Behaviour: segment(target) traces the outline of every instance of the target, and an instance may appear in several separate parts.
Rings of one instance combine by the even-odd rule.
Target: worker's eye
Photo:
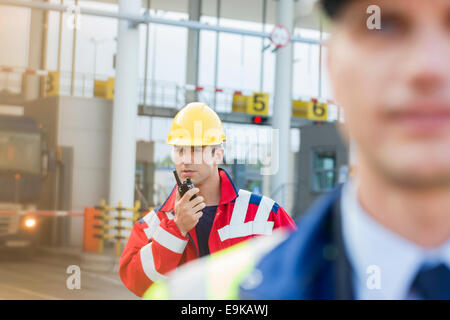
[[[184,155],[183,154],[183,148],[179,147],[176,147],[175,150],[175,154],[176,154],[180,156]]]

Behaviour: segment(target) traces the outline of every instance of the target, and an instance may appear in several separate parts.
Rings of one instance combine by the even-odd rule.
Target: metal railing
[[[180,84],[174,81],[169,81],[149,79],[139,79],[139,83],[136,92],[138,104],[148,106],[179,109],[184,106],[189,102],[196,101],[201,101],[207,104],[217,112],[232,113],[233,97],[237,90],[246,96],[251,96],[254,91],[231,88],[216,88],[212,86],[196,86],[188,84]],[[73,90],[73,96],[90,98],[94,97],[95,80],[99,80],[106,81],[112,75],[102,74],[97,74],[89,73],[76,72],[74,77]],[[22,74],[0,71],[0,92],[5,92],[18,94],[22,91],[23,85],[23,79]],[[69,71],[61,71],[59,78],[59,96],[72,96],[72,73]],[[329,103],[329,121],[339,117],[338,106]],[[269,93],[269,106],[273,106],[274,100],[273,94]],[[303,96],[300,100],[308,101],[315,97]],[[274,107],[269,108],[269,116],[273,114]]]

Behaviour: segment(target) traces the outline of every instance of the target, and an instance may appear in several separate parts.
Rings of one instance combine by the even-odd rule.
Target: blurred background
[[[118,260],[134,222],[151,208],[165,201],[175,183],[172,172],[174,166],[171,149],[165,142],[172,119],[179,109],[193,101],[205,102],[218,113],[224,123],[226,136],[224,168],[228,171],[237,186],[271,197],[280,203],[295,219],[320,195],[345,180],[352,171],[348,149],[338,136],[336,126],[344,120],[344,114],[333,98],[326,71],[326,47],[322,44],[328,37],[328,26],[312,0],[125,0],[0,0],[0,299],[136,299],[123,285],[117,274]],[[262,170],[269,165],[274,169],[267,175]]]

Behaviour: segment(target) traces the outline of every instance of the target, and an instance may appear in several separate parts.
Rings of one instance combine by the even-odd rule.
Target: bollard
[[[96,234],[97,225],[96,224],[101,211],[92,207],[86,207],[84,211],[84,215],[83,246],[83,251],[88,252],[97,252],[99,247],[99,239]]]
[[[103,198],[100,205],[95,207],[101,214],[94,217],[100,222],[92,227],[100,229],[99,233],[94,235],[94,237],[99,238],[98,249],[99,254],[104,254],[104,239],[111,239],[115,240],[115,255],[119,257],[121,253],[122,245],[122,240],[126,240],[127,238],[122,232],[122,230],[127,230],[132,231],[133,227],[124,226],[122,222],[124,220],[130,221],[134,224],[139,220],[142,209],[140,201],[136,200],[133,208],[126,208],[122,206],[122,202],[120,200],[117,207],[108,206]],[[106,220],[117,220],[117,225],[111,225],[105,224]],[[133,213],[132,217],[124,217],[123,214],[124,210]],[[110,215],[108,211],[117,211],[117,216]],[[115,235],[110,233],[109,230],[118,230]]]
[[[100,223],[99,221],[100,227],[100,231],[99,250],[99,254],[103,254],[104,250],[104,227],[106,212],[105,213],[106,201],[103,199],[102,198],[100,205]]]
[[[121,250],[121,237],[122,219],[122,210],[123,210],[121,201],[119,201],[117,211],[118,215],[117,216],[117,225],[116,248],[116,256],[120,256]]]
[[[139,220],[140,210],[140,201],[138,200],[135,201],[134,212],[134,219],[133,223],[137,222]]]

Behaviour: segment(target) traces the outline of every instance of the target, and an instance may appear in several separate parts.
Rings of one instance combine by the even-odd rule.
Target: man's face
[[[403,185],[414,186],[429,186],[450,185],[450,0],[360,0],[352,2],[344,8],[342,15],[336,23],[334,32],[329,44],[329,63],[330,76],[337,101],[345,108],[345,130],[356,142],[360,159],[386,177]],[[370,15],[365,10],[371,5],[378,5],[381,9],[381,30],[369,30],[366,25],[366,21]]]
[[[223,155],[223,148],[215,146],[193,147],[186,146],[188,147],[174,146],[174,160],[177,171],[182,181],[189,177],[195,186],[201,186],[208,178],[217,173],[218,164],[222,163]]]

